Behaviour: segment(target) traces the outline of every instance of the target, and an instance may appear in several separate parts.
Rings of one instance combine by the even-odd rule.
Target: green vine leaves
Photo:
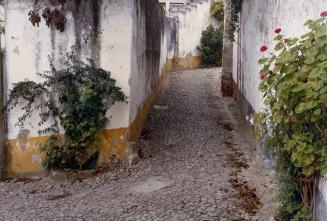
[[[213,16],[218,22],[223,23],[224,21],[224,2],[223,0],[219,0],[215,2],[214,2],[211,7],[211,16]]]
[[[284,125],[287,129],[283,140],[285,149],[291,153],[294,164],[302,169],[304,175],[308,176],[316,171],[323,172],[327,172],[327,156],[325,156],[327,149],[327,127],[326,123],[327,115],[327,52],[326,48],[327,44],[327,26],[325,22],[325,17],[315,21],[311,20],[304,24],[311,30],[298,38],[284,38],[281,34],[277,34],[274,40],[276,41],[275,50],[278,54],[269,53],[270,57],[263,57],[258,61],[263,67],[260,72],[262,81],[260,85],[260,90],[264,93],[265,103],[271,111],[272,122],[277,125]],[[264,47],[260,49],[264,51]]]
[[[230,33],[230,37],[231,35],[232,37],[231,41],[232,39],[234,42],[235,38],[235,32],[238,31],[239,25],[239,16],[242,9],[243,0],[231,0],[231,27],[230,29],[232,33]]]
[[[51,126],[39,131],[40,134],[51,135],[48,141],[41,145],[41,151],[45,152],[46,156],[44,163],[46,168],[64,169],[62,168],[77,169],[81,169],[87,160],[96,154],[99,141],[97,137],[97,133],[104,128],[108,120],[105,113],[117,102],[126,102],[126,97],[119,87],[116,86],[116,81],[112,79],[110,73],[102,69],[82,63],[70,62],[67,67],[61,70],[55,70],[38,75],[44,79],[44,83],[37,83],[30,81],[25,81],[14,84],[9,96],[8,109],[11,110],[23,102],[24,100],[25,104],[22,108],[24,111],[24,115],[18,118],[18,125],[22,126],[26,120],[33,112],[38,111],[40,114],[39,126],[43,126],[46,122],[51,121]],[[64,136],[60,135],[59,125],[64,129]]]
[[[311,209],[312,215],[314,212],[314,197],[312,194],[315,190],[317,184],[315,178],[316,177],[327,172],[327,30],[326,15],[322,13],[320,18],[316,20],[309,20],[305,24],[309,31],[301,36],[293,38],[287,38],[281,34],[282,29],[278,28],[275,31],[276,35],[274,39],[276,43],[274,49],[275,52],[269,52],[268,47],[264,45],[259,49],[266,54],[258,61],[262,68],[260,72],[260,78],[262,81],[259,88],[264,94],[264,100],[267,110],[263,115],[266,123],[266,130],[275,142],[272,145],[277,161],[281,162],[282,156],[287,159],[289,164],[286,168],[290,168],[294,167],[296,172],[292,174],[294,183],[298,182],[298,184],[302,189],[302,197],[305,207]],[[311,192],[303,187],[311,186]],[[303,207],[299,213],[303,213]],[[285,171],[279,171],[285,174]]]

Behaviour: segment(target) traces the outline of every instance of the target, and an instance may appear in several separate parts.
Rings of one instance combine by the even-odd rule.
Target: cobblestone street
[[[223,98],[220,93],[219,82],[221,74],[219,68],[174,72],[168,76],[162,92],[155,103],[149,114],[138,144],[139,152],[142,158],[141,162],[129,168],[118,168],[72,184],[64,183],[57,183],[47,178],[39,180],[12,180],[0,184],[0,220],[95,220],[126,221],[182,221],[186,220],[203,221],[234,221],[251,220],[268,221],[272,220],[272,212],[276,205],[272,200],[275,189],[273,173],[264,162],[262,151],[254,140],[251,130],[242,118],[238,107],[232,98]]]

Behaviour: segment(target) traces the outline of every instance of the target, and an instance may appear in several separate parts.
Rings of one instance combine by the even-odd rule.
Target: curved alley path
[[[267,221],[271,220],[272,211],[275,206],[272,199],[274,189],[273,178],[263,162],[262,155],[250,134],[250,130],[243,121],[238,108],[232,99],[222,98],[219,87],[220,69],[215,68],[176,72],[169,75],[162,92],[156,102],[156,106],[150,111],[147,122],[143,130],[138,144],[139,152],[143,159],[140,163],[128,169],[118,168],[73,184],[58,184],[48,179],[36,180],[14,180],[4,183],[0,183],[0,220],[90,220],[135,221],[182,221],[186,220],[203,221],[231,221],[254,220]]]

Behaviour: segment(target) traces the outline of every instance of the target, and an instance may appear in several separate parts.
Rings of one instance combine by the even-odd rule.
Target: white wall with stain
[[[92,31],[92,27],[86,24],[85,29],[90,28],[90,30],[78,30],[82,25],[78,22],[84,22],[70,11],[66,13],[67,23],[64,33],[47,27],[43,20],[38,27],[33,27],[29,20],[27,15],[29,11],[34,6],[29,1],[11,0],[6,2],[6,46],[5,67],[6,85],[9,90],[12,86],[12,84],[23,80],[32,80],[38,82],[43,80],[36,75],[50,69],[49,57],[54,66],[58,68],[62,67],[66,59],[66,54],[77,41],[77,39],[82,39],[88,31]],[[111,72],[113,78],[117,80],[117,85],[121,87],[126,95],[130,96],[129,80],[131,73],[132,30],[133,20],[131,16],[134,6],[132,1],[126,0],[112,1],[105,1],[100,7],[100,22],[101,34],[98,40],[100,45],[96,47],[90,43],[83,45],[82,43],[81,57],[85,62],[88,57],[94,59],[98,66],[106,70]],[[110,120],[106,129],[115,128],[128,127],[129,123],[129,104],[118,103],[108,113]],[[21,109],[17,108],[13,111],[8,113],[8,139],[16,139],[21,128],[15,126],[18,117],[21,113]],[[37,136],[37,129],[38,116],[36,113],[25,125],[25,129],[29,129],[31,132],[30,136]],[[93,49],[98,51],[96,56],[93,55]]]
[[[142,124],[138,118],[139,113],[146,114],[144,107],[149,108],[149,99],[156,88],[169,62],[171,71],[174,59],[200,55],[196,48],[199,45],[202,31],[213,21],[210,17],[211,0],[204,0],[187,3],[172,16],[167,15],[158,0],[97,0],[67,1],[64,9],[67,21],[64,32],[60,32],[53,27],[48,28],[43,18],[38,27],[33,27],[29,19],[28,14],[31,9],[36,10],[42,15],[42,7],[37,8],[32,1],[20,0],[6,0],[5,4],[6,16],[6,30],[5,34],[6,42],[4,63],[5,67],[5,84],[8,95],[13,84],[25,80],[31,80],[37,82],[43,81],[37,74],[51,69],[50,62],[58,69],[63,68],[66,61],[66,53],[70,51],[72,46],[81,43],[82,48],[78,51],[78,55],[85,63],[89,57],[98,67],[111,72],[112,76],[128,98],[128,103],[116,103],[107,114],[109,121],[105,129],[125,129],[132,134],[133,123]],[[38,133],[39,113],[35,112],[22,128],[15,125],[19,116],[24,112],[18,107],[7,114],[7,139],[17,145],[10,150],[14,150],[22,157],[27,156],[24,150],[28,145],[33,153],[32,162],[39,163],[38,157],[37,143],[30,144],[32,139],[39,138]],[[92,39],[83,44],[85,37],[95,33],[99,34],[96,40]],[[42,169],[41,165],[38,169]]]
[[[200,44],[202,33],[210,24],[217,26],[216,20],[211,17],[211,10],[212,0],[204,0],[202,1],[196,1],[187,3],[182,6],[178,6],[178,5],[170,10],[170,16],[174,17],[178,19],[178,36],[179,40],[178,55],[179,58],[184,58],[187,56],[200,56],[200,52],[196,49]]]
[[[239,56],[234,52],[234,59],[241,63],[241,66],[237,69],[234,68],[234,81],[237,82],[242,93],[256,112],[260,111],[264,108],[262,96],[258,89],[258,86],[260,82],[259,75],[260,68],[258,64],[258,60],[262,55],[259,50],[260,46],[266,44],[271,50],[274,45],[273,43],[274,31],[276,27],[282,28],[282,34],[291,37],[297,36],[305,32],[305,28],[303,25],[307,19],[319,18],[320,12],[327,9],[327,4],[326,0],[314,0],[310,1],[302,0],[272,0],[268,1],[254,0],[249,0],[244,2],[241,14],[241,28],[239,34],[241,40],[235,43],[240,45]],[[241,81],[237,79],[237,76],[241,77]]]

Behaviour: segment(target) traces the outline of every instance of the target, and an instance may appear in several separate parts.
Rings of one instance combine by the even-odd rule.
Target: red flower
[[[262,47],[261,45],[260,52],[264,52],[268,50],[268,47],[265,45],[263,45]]]
[[[280,28],[276,28],[275,31],[276,34],[278,34],[283,30]]]
[[[264,74],[260,74],[260,80],[265,80],[266,76]]]
[[[273,71],[269,71],[269,74],[273,76],[277,76],[276,75]]]
[[[279,63],[274,63],[276,64],[273,66],[278,67],[281,65]]]
[[[321,12],[320,16],[323,17],[327,17],[327,11],[322,11],[324,12]]]

